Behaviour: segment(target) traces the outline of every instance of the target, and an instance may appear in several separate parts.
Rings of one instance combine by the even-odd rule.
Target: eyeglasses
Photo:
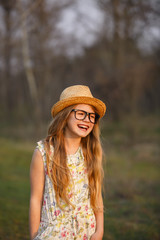
[[[76,119],[79,120],[83,120],[88,116],[91,123],[96,124],[98,120],[100,117],[97,113],[89,113],[83,110],[76,109],[72,109],[71,113],[72,112],[74,112],[75,116]]]

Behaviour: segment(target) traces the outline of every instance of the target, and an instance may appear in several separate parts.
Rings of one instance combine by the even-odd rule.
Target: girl
[[[104,116],[106,109],[105,104],[100,100],[93,97],[88,86],[76,85],[67,88],[63,91],[58,102],[53,106],[51,111],[53,119],[48,131],[48,136],[43,141],[39,141],[32,158],[30,173],[31,186],[30,209],[30,234],[31,240],[52,240],[63,239],[67,240],[78,239],[87,240],[85,239],[97,240],[101,240],[103,236],[103,204],[101,192],[101,186],[103,173],[102,168],[102,150],[99,137],[99,119]]]

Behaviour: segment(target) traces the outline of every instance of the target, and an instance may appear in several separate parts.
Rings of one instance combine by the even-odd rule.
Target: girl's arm
[[[44,171],[44,167],[42,157],[40,152],[37,148],[34,152],[31,163],[30,172],[31,193],[30,198],[29,220],[30,234],[30,239],[32,240],[37,234],[40,222],[41,213],[41,209],[43,197],[44,185],[45,176]]]
[[[95,214],[96,222],[96,230],[94,234],[92,235],[91,240],[102,240],[104,231],[104,221],[103,206],[103,201],[102,196],[100,193],[99,200],[99,204],[98,204],[100,209],[93,214]]]
[[[98,210],[94,212],[96,220],[96,229],[94,234],[92,235],[90,240],[102,240],[104,232],[104,220],[103,205],[103,200],[101,191],[100,191],[98,199],[98,202],[99,210]],[[101,154],[100,160],[101,158],[101,165],[102,163],[102,151],[101,149],[100,156]]]

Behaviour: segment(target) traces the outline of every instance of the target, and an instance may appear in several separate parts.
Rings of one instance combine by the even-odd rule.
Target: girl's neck
[[[65,147],[67,155],[72,155],[76,153],[79,147],[81,142],[81,138],[73,138],[75,139],[71,138],[65,137]]]

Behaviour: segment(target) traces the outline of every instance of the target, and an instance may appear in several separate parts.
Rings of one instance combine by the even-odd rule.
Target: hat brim
[[[51,110],[51,113],[53,117],[57,115],[57,113],[63,110],[63,109],[72,105],[81,104],[87,104],[92,106],[96,108],[97,112],[100,116],[101,119],[104,115],[106,111],[106,105],[100,100],[96,98],[92,97],[89,97],[81,96],[79,97],[72,97],[58,101],[56,104],[54,104]]]

